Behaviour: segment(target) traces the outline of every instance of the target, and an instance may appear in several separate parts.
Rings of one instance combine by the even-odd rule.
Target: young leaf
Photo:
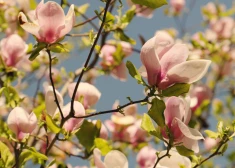
[[[152,105],[149,111],[148,110],[148,115],[161,127],[165,125],[164,111],[166,107],[165,108],[165,104],[164,101],[160,100],[156,98],[155,97],[152,101]]]
[[[188,92],[190,88],[190,84],[182,83],[177,83],[172,86],[162,91],[162,95],[166,97],[177,96],[179,96],[185,93],[189,93]]]
[[[58,133],[62,130],[61,129],[60,127],[56,125],[55,121],[52,119],[50,115],[46,114],[46,124],[49,129],[54,133]]]
[[[101,138],[96,138],[95,141],[95,146],[100,150],[102,155],[105,155],[112,150],[112,148],[108,143],[107,141]]]
[[[205,130],[204,132],[206,133],[208,137],[215,139],[218,138],[219,134],[219,133],[214,132],[210,130]]]
[[[4,143],[0,141],[0,153],[1,155],[0,162],[2,166],[3,167],[7,167],[5,168],[9,167],[12,167],[14,163],[14,159],[13,155],[10,151],[9,149]]]
[[[194,151],[193,151],[189,149],[184,146],[176,146],[176,148],[179,154],[183,156],[189,156],[194,155]]]
[[[126,68],[127,66],[130,75],[137,80],[138,84],[142,84],[143,86],[144,82],[141,76],[136,68],[132,63],[133,62],[127,61],[126,64]]]
[[[77,131],[76,135],[79,141],[86,149],[89,154],[93,149],[95,146],[95,139],[100,136],[99,135],[101,127],[101,122],[98,120],[94,125],[93,123],[86,120],[84,120],[84,121],[78,132]]]
[[[46,46],[46,44],[44,43],[39,43],[37,46],[32,52],[29,58],[30,61],[32,61],[38,56],[40,51],[44,49]]]
[[[56,44],[53,44],[49,47],[50,51],[51,51],[55,53],[68,53],[69,51],[70,50],[66,48],[63,44],[59,43],[54,43]]]
[[[150,134],[154,136],[159,137],[159,134],[155,128],[153,124],[151,119],[148,114],[144,114],[141,124],[141,128],[148,132]]]
[[[167,1],[168,0],[132,0],[133,3],[138,4],[145,6],[146,6],[153,9],[158,8],[164,5],[168,4]]]

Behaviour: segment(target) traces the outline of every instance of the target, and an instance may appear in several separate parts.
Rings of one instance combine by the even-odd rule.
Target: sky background
[[[129,101],[125,98],[129,96],[134,100],[139,100],[144,98],[143,91],[143,87],[137,84],[135,80],[129,76],[127,82],[121,82],[117,80],[110,76],[101,76],[96,80],[95,85],[98,88],[102,94],[101,98],[96,106],[97,111],[110,110],[115,100],[120,100],[120,104],[125,104]],[[154,36],[155,31],[169,28],[173,28],[178,29],[173,18],[164,15],[164,10],[168,6],[164,6],[159,9],[155,9],[153,18],[149,19],[144,18],[140,17],[135,17],[131,23],[127,28],[126,34],[130,37],[134,38],[138,43],[133,47],[141,50],[141,45],[139,41],[138,36],[140,34],[147,40]],[[204,30],[200,25],[203,21],[201,14],[201,7],[211,1],[208,0],[196,0],[193,10],[184,9],[188,11],[188,18],[186,24],[189,36],[198,31]],[[80,51],[76,48],[75,51],[71,53],[71,58],[63,63],[62,64],[66,69],[68,71],[72,71],[78,68],[83,64],[86,59],[87,55],[87,51]],[[69,3],[77,5],[82,5],[86,3],[90,3],[90,6],[86,14],[89,18],[95,15],[94,10],[98,10],[100,6],[103,7],[105,5],[98,0],[68,0]],[[125,59],[125,61],[129,60],[132,61],[137,68],[141,67],[141,63],[139,54],[133,52],[131,56]],[[81,166],[89,164],[87,163],[89,162],[81,160],[77,158],[72,158],[67,161],[74,166],[77,165]],[[135,155],[129,158],[129,167],[134,168],[135,166]],[[100,119],[102,120],[109,119],[111,114],[105,115],[100,115],[93,118],[94,119]],[[219,2],[224,4],[229,8],[232,4],[232,0],[220,0]],[[138,113],[142,114],[147,111],[146,107],[142,107],[138,106]],[[124,12],[128,8],[125,0],[123,0],[124,9],[123,10]],[[92,27],[86,26],[82,32],[87,32]],[[194,0],[186,0],[187,6]],[[79,43],[79,37],[74,37],[73,40],[77,40],[77,43]],[[32,86],[28,93],[32,93],[31,90],[35,86]],[[112,39],[112,33],[107,39]],[[98,25],[98,19],[94,22]],[[218,123],[213,122],[214,126]]]

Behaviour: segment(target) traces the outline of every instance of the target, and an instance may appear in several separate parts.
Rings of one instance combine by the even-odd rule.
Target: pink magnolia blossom
[[[127,0],[128,7],[129,5],[130,7],[134,5],[135,5],[136,9],[137,16],[144,17],[149,19],[153,17],[153,15],[154,9],[148,8],[148,7],[137,4],[134,4],[131,0]]]
[[[18,18],[19,18],[19,22],[22,28],[26,31],[36,36],[37,40],[41,42],[50,43],[48,44],[54,43],[58,40],[64,36],[69,32],[70,32],[73,27],[75,20],[74,5],[71,5],[66,17],[63,10],[61,6],[55,2],[51,1],[49,1],[44,4],[44,0],[42,0],[37,7],[33,16],[31,16],[31,21],[34,23],[29,23],[24,13],[20,11]]]
[[[212,96],[212,92],[210,88],[208,86],[200,84],[195,86],[191,89],[190,90],[189,94],[190,94],[191,101],[190,106],[193,111],[194,111],[202,104],[204,100],[210,100],[210,99]]]
[[[7,124],[10,129],[15,133],[17,138],[20,140],[22,140],[23,139],[25,134],[28,133],[30,133],[36,128],[37,124],[37,119],[34,113],[33,112],[30,114],[23,109],[24,108],[19,107],[15,107],[10,113],[7,120]]]
[[[1,40],[0,44],[1,50],[1,54],[3,59],[8,66],[16,66],[16,65],[20,60],[22,57],[26,55],[26,52],[28,47],[24,41],[23,41],[21,37],[16,34],[13,34],[8,37]]]
[[[215,20],[210,23],[210,26],[213,31],[216,32],[219,37],[224,38],[230,38],[232,36],[233,30],[235,26],[235,25],[234,21],[232,17],[224,17],[218,20]]]
[[[170,4],[174,11],[175,12],[180,13],[183,9],[185,6],[185,0],[170,0]]]
[[[79,98],[83,97],[83,102],[82,102],[85,109],[87,109],[96,104],[100,98],[101,94],[100,92],[95,86],[85,82],[80,82],[80,83],[77,90],[75,99],[78,100],[79,100]],[[76,83],[71,83],[68,87],[68,92],[70,97],[72,98],[73,93],[76,85]]]
[[[104,159],[104,163],[101,159],[101,153],[99,149],[95,148],[93,152],[94,157],[94,161],[96,168],[128,168],[128,161],[125,155],[119,151],[117,150],[113,150],[108,153],[107,154]]]
[[[190,84],[201,79],[207,71],[211,61],[207,60],[196,60],[186,61],[188,57],[188,47],[184,44],[174,44],[173,40],[171,36],[166,34],[165,32],[159,31],[155,36],[146,42],[143,46],[141,50],[141,60],[144,66],[143,70],[145,67],[146,72],[141,74],[148,78],[148,83],[152,86],[156,86],[162,89],[164,89],[176,83],[188,83]]]
[[[101,65],[104,70],[111,70],[111,72],[112,76],[121,80],[121,81],[125,81],[127,77],[126,67],[124,63],[122,62],[117,62],[114,57],[113,55],[116,51],[116,43],[112,41],[110,41],[102,47],[100,56],[102,59]],[[126,57],[132,54],[132,49],[131,44],[123,41],[121,41],[120,44],[122,48],[122,51],[125,57]],[[122,57],[124,56],[120,55],[120,57]],[[121,58],[123,59],[125,58]]]
[[[64,126],[63,126],[65,130],[71,132],[79,128],[82,124],[84,119],[83,118],[79,119],[75,118],[71,118],[65,122]],[[85,114],[85,110],[83,106],[80,102],[76,101],[74,103],[75,117],[77,117],[84,116]],[[68,116],[70,112],[71,103],[69,103],[62,109],[64,117]]]
[[[199,152],[198,140],[203,139],[204,139],[201,133],[195,129],[191,128],[187,126],[191,118],[191,111],[188,102],[185,100],[181,98],[175,97],[170,97],[166,102],[166,108],[164,112],[165,120],[165,122],[169,129],[171,135],[172,135],[174,143],[181,143],[187,148],[192,150],[197,153],[198,152]],[[169,139],[169,138],[166,132],[165,128],[162,128],[162,133],[164,138]]]
[[[53,90],[52,86],[47,86],[45,97],[45,101],[46,109],[48,114],[53,117],[56,112],[57,110],[58,112],[58,109],[57,104],[56,104]],[[63,106],[63,98],[61,94],[56,90],[55,91],[60,107],[62,108]]]
[[[138,164],[140,167],[141,168],[149,168],[154,166],[155,161],[157,157],[155,156],[157,156],[156,153],[157,151],[153,148],[149,146],[146,146],[142,148],[137,155],[136,159]]]
[[[170,153],[170,157],[165,157],[159,161],[159,162],[156,167],[157,168],[180,168],[182,167],[187,168],[191,168],[192,166],[191,161],[189,160],[190,159],[184,156],[181,156],[179,153],[174,150],[170,150],[169,155]],[[166,151],[161,151],[159,155],[160,158],[162,156],[168,151],[164,150]]]

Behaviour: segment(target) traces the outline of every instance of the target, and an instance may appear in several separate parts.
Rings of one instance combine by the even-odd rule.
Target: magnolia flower
[[[20,140],[21,140],[24,138],[24,134],[26,133],[30,133],[36,128],[37,124],[37,119],[34,113],[33,112],[30,114],[23,109],[24,108],[19,107],[15,107],[10,113],[7,120],[7,124],[10,129],[15,133],[17,138]]]
[[[197,85],[195,86],[191,89],[190,90],[189,94],[191,99],[190,104],[191,109],[194,111],[202,104],[204,100],[210,100],[210,99],[212,96],[212,92],[210,88],[208,86],[204,85],[200,84],[202,85]]]
[[[140,167],[141,168],[148,168],[153,167],[156,159],[156,153],[157,151],[153,148],[149,146],[146,146],[142,148],[137,155],[136,159],[138,164]]]
[[[101,153],[99,149],[95,148],[93,152],[94,158],[94,162],[96,167],[99,168],[128,168],[128,161],[125,155],[124,154],[117,150],[113,150],[111,151],[105,156],[104,161],[105,162],[102,162],[101,157]]]
[[[102,47],[100,56],[102,59],[101,65],[104,71],[105,70],[111,71],[112,76],[121,80],[121,81],[125,81],[127,77],[126,68],[125,64],[122,61],[124,58],[132,54],[132,48],[130,44],[131,43],[129,43],[122,41],[118,44],[120,44],[122,48],[122,54],[118,55],[120,58],[118,62],[114,57],[114,53],[115,53],[117,49],[116,44],[117,46],[116,42],[110,41]]]
[[[16,66],[16,65],[24,55],[25,55],[28,48],[28,46],[26,44],[19,35],[15,34],[13,34],[8,37],[1,40],[0,44],[1,50],[1,54],[3,59],[8,66]]]
[[[45,101],[46,109],[48,114],[53,117],[56,112],[58,109],[57,105],[55,101],[55,98],[53,88],[52,86],[47,86],[45,97]],[[61,94],[56,90],[55,91],[57,98],[57,99],[59,103],[60,107],[63,107],[63,98]]]
[[[166,34],[165,32],[159,31],[155,36],[146,42],[143,46],[141,50],[141,60],[144,66],[142,69],[143,72],[145,67],[146,72],[141,74],[148,78],[148,83],[152,86],[156,86],[162,89],[164,89],[175,83],[188,83],[190,84],[201,79],[207,71],[211,61],[207,60],[196,60],[186,61],[188,57],[188,47],[184,44],[173,44],[173,40],[171,36]]]
[[[234,19],[231,17],[224,17],[218,20],[212,21],[210,24],[211,29],[215,32],[216,32],[219,37],[226,38],[230,38],[232,35],[233,29],[235,26]]]
[[[65,122],[64,126],[63,126],[65,130],[71,132],[79,128],[82,124],[84,119],[83,118],[77,119],[79,118],[71,118]],[[74,103],[74,108],[75,112],[74,116],[76,117],[80,117],[85,115],[85,110],[83,106],[80,102],[76,101]],[[71,106],[71,103],[69,103],[62,109],[64,117],[67,117],[69,115]]]
[[[174,143],[181,143],[187,148],[197,153],[199,152],[198,140],[203,139],[204,139],[201,133],[195,129],[191,128],[187,126],[191,118],[191,111],[188,102],[185,100],[181,98],[175,97],[170,97],[166,102],[166,108],[164,112],[166,126],[168,127],[171,135],[173,139]],[[166,128],[162,128],[162,133],[164,138],[169,139],[168,134],[167,136]]]
[[[179,168],[183,167],[186,168],[190,168],[192,167],[191,162],[188,157],[182,156],[177,152],[173,150],[169,150],[171,151],[169,153],[170,157],[165,157],[159,161],[159,162],[156,167],[157,168]],[[166,151],[161,151],[159,155],[160,158],[162,156],[168,151],[164,150]]]
[[[80,82],[80,83],[77,90],[75,99],[78,100],[82,97],[83,102],[82,103],[85,109],[87,109],[96,104],[100,98],[101,94],[100,92],[95,86],[85,82]],[[68,92],[70,97],[72,98],[73,94],[76,84],[77,83],[71,83],[68,87]]]
[[[61,6],[55,2],[49,1],[44,4],[44,0],[42,0],[37,7],[33,16],[31,16],[31,21],[34,23],[29,23],[24,13],[20,12],[18,16],[21,27],[26,31],[36,36],[37,40],[41,42],[50,43],[48,44],[54,43],[58,40],[64,36],[69,32],[70,32],[73,27],[75,20],[74,5],[71,5],[66,17]]]
[[[151,17],[152,19],[153,15],[154,9],[148,8],[148,7],[137,4],[134,4],[131,0],[127,0],[128,7],[129,5],[130,7],[134,5],[135,5],[136,9],[137,16],[145,17],[150,19]]]
[[[180,13],[184,7],[185,5],[185,0],[170,0],[170,4],[171,6],[174,11],[175,12]]]

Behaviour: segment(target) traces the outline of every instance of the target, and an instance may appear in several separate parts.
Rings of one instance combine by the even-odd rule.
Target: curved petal
[[[53,90],[52,86],[48,86],[47,91],[46,89],[45,99],[46,109],[48,114],[53,117],[55,113],[57,110],[57,104],[56,104]],[[60,107],[64,106],[63,105],[63,98],[61,94],[56,90],[55,91],[56,94]]]
[[[186,137],[185,137],[182,139],[183,145],[184,146],[189,149],[195,152],[196,153],[200,152],[199,151],[199,147],[198,142],[199,141],[191,139]]]
[[[162,75],[166,75],[167,71],[169,70],[176,65],[186,61],[186,60],[188,56],[188,49],[186,45],[184,44],[176,44],[170,48],[163,56],[160,61],[161,69],[161,73]]]
[[[113,168],[117,167],[122,168],[128,168],[128,161],[125,155],[119,151],[117,150],[113,150],[111,151],[105,156],[104,163],[106,167],[107,168]]]
[[[190,60],[192,61],[187,61],[183,63],[177,65],[171,68],[167,73],[167,75],[165,79],[160,83],[159,87],[161,88],[165,88],[169,86],[174,83],[188,83],[190,84],[199,80],[204,76],[208,69],[211,62],[210,60]]]
[[[71,5],[67,14],[65,17],[65,28],[61,30],[60,35],[60,37],[62,37],[68,33],[69,32],[70,32],[73,27],[75,23],[75,16],[74,9],[74,5]]]
[[[40,27],[37,25],[33,23],[29,23],[26,17],[23,12],[20,12],[18,16],[18,19],[21,27],[26,31],[34,35],[38,38],[39,38],[39,33]]]
[[[127,73],[125,64],[122,62],[121,64],[114,69],[112,71],[112,76],[114,76],[116,78],[120,79],[122,81],[126,81],[127,77]]]
[[[184,123],[177,118],[175,118],[178,124],[178,126],[180,130],[182,133],[183,134],[187,137],[191,139],[196,140],[204,139],[201,133],[195,129],[189,127]]]
[[[120,125],[130,125],[134,123],[135,122],[135,118],[132,116],[127,116],[129,115],[125,116],[121,116],[113,115],[112,114],[111,119],[113,122],[114,123]]]
[[[153,37],[144,44],[141,50],[141,52],[140,54],[141,60],[146,69],[148,76],[148,81],[150,85],[156,85],[158,81],[158,77],[160,73],[161,68],[158,57],[156,53],[156,48],[155,50],[156,45],[155,41],[155,37]]]
[[[147,74],[145,66],[141,66],[138,70],[141,75],[142,76],[146,78],[147,78]]]
[[[102,161],[101,158],[101,153],[99,149],[97,148],[95,148],[93,152],[95,166],[98,168],[106,168],[106,167]]]

